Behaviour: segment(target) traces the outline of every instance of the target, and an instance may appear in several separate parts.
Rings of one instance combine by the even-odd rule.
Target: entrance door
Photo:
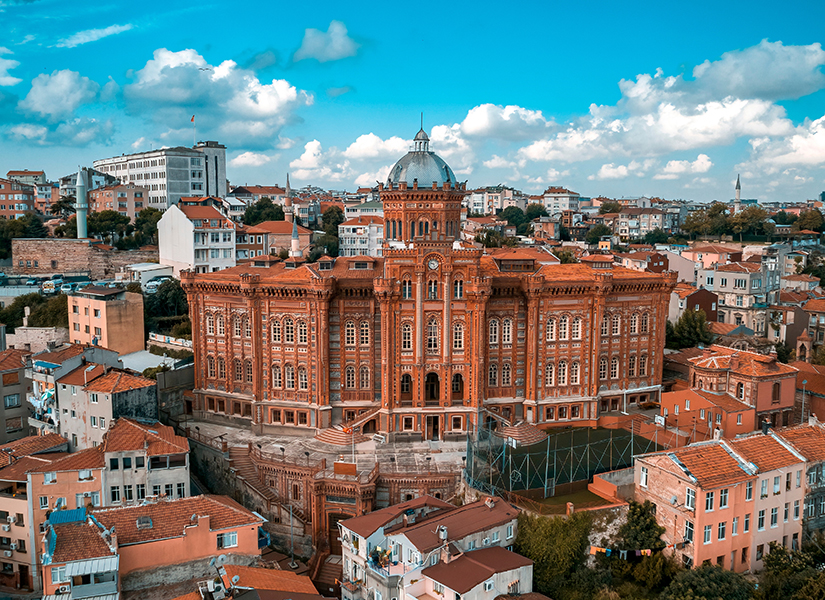
[[[22,588],[31,589],[31,583],[29,579],[29,566],[24,564],[20,564],[18,572],[19,578],[19,584]]]
[[[427,430],[426,433],[427,439],[431,440],[436,441],[440,439],[440,416],[434,415],[428,415],[426,418],[426,426]]]
[[[437,374],[432,372],[427,374],[425,381],[425,405],[438,405],[440,398],[440,393],[439,378]]]
[[[335,514],[328,514],[328,531],[330,550],[331,555],[342,555],[342,541],[339,539],[340,535],[340,531],[337,525],[339,521],[351,518],[351,515]]]

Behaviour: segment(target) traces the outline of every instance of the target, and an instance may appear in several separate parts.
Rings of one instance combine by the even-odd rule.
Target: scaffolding
[[[473,438],[468,439],[466,472],[465,477],[471,486],[485,493],[496,495],[516,494],[534,499],[553,497],[560,485],[570,490],[570,484],[589,481],[595,474],[631,466],[633,456],[662,449],[656,438],[650,439],[623,429],[571,428],[555,432],[551,431],[546,439],[528,446],[497,435],[489,426],[496,426],[488,420]]]

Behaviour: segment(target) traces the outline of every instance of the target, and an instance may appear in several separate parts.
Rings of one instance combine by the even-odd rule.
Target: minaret
[[[298,235],[297,222],[293,221],[292,233],[291,242],[291,249],[288,257],[298,259],[302,258],[302,255],[300,247],[300,240]]]
[[[88,208],[87,193],[88,188],[87,173],[83,168],[79,168],[76,185],[76,213],[77,239],[83,239],[88,237],[87,230],[87,212]]]
[[[740,182],[739,175],[737,175],[737,180],[735,188],[734,214],[737,214],[740,210],[740,204],[741,186]]]
[[[291,192],[289,178],[289,174],[287,174],[286,183],[286,187],[284,207],[285,218],[287,222],[293,222],[294,220],[293,208],[291,196]],[[293,231],[294,236],[297,232]]]

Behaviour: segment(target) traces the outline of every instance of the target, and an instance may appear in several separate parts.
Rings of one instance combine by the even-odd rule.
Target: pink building
[[[713,244],[698,245],[681,252],[681,256],[695,262],[698,268],[710,269],[716,264],[721,265],[742,260],[742,254],[741,249],[735,249]]]

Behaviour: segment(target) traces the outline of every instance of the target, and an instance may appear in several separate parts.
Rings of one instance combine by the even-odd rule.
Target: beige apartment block
[[[145,345],[143,310],[143,300],[142,295],[121,290],[95,286],[88,286],[69,298],[69,331],[72,342],[84,345],[97,345],[114,351],[121,355],[143,350]]]

